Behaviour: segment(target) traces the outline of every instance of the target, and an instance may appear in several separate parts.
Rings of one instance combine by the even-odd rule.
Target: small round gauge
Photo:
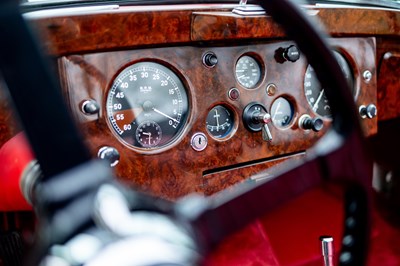
[[[313,68],[309,65],[307,68],[306,73],[304,79],[304,87],[305,95],[309,104],[314,112],[323,117],[327,118],[331,118],[330,106],[325,94],[324,89],[322,88]],[[354,77],[351,68],[345,58],[338,52],[334,50],[334,54],[344,74],[349,86],[352,90],[352,94],[354,95]]]
[[[291,103],[286,99],[282,97],[278,97],[273,103],[271,107],[271,119],[274,125],[279,128],[284,128],[286,127],[292,122],[294,114],[294,109]]]
[[[206,123],[206,127],[210,135],[214,137],[215,138],[223,138],[225,137],[232,131],[234,123],[234,116],[230,110],[225,107],[221,105],[218,105],[213,108],[210,111],[207,116]]]
[[[253,88],[260,82],[261,78],[261,68],[258,62],[253,57],[245,55],[240,58],[239,59],[236,64],[235,71],[235,76],[238,82],[244,87],[249,89]]]
[[[131,147],[142,149],[154,149],[166,146],[174,141],[182,131],[186,122],[188,114],[189,102],[185,87],[179,77],[170,69],[160,64],[152,62],[140,62],[127,67],[120,72],[113,82],[112,86],[107,95],[107,115],[110,126],[121,141]]]
[[[156,122],[152,121],[145,121],[138,126],[136,130],[136,139],[141,146],[151,148],[149,147],[154,147],[158,145],[162,137],[162,130],[161,128]]]

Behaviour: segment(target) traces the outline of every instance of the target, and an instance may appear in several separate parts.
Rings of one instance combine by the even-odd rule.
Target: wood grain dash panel
[[[204,193],[207,195],[211,195],[227,189],[234,189],[234,185],[243,182],[251,182],[256,183],[265,179],[266,178],[272,178],[274,172],[284,168],[288,164],[283,164],[284,162],[288,163],[300,160],[304,157],[304,152],[296,155],[288,156],[281,158],[269,160],[259,163],[248,166],[235,168],[228,170],[210,174],[203,175],[203,181]],[[272,169],[270,168],[275,167]]]
[[[44,48],[49,54],[56,55],[68,54],[85,51],[96,51],[134,47],[156,44],[169,44],[185,42],[190,41],[190,11],[168,11],[158,12],[147,11],[145,12],[116,12],[58,17],[52,17],[32,20],[31,24],[33,28],[39,35]]]
[[[256,16],[246,17],[233,14],[230,12],[219,12],[221,13],[212,12],[206,13],[194,12],[192,16],[191,39],[194,41],[221,40],[232,39],[230,38],[240,39],[252,37],[253,38],[263,38],[272,37],[276,38],[285,36],[284,32],[280,26],[276,23],[275,23],[271,17],[261,16]]]
[[[3,81],[0,76],[0,147],[2,147],[5,143],[19,132],[21,131],[21,127],[19,124],[18,117],[13,110],[13,105],[9,94]]]
[[[225,187],[224,182],[213,179],[207,187],[204,182],[203,173],[218,169],[269,158],[274,158],[306,150],[312,146],[329,128],[331,121],[324,118],[324,129],[318,133],[300,130],[297,125],[298,119],[303,113],[315,116],[305,97],[303,84],[307,63],[303,56],[295,63],[288,62],[280,63],[275,60],[276,50],[294,44],[289,41],[271,41],[263,43],[248,43],[247,45],[217,46],[193,46],[163,47],[148,49],[140,49],[66,56],[59,59],[59,64],[64,92],[73,114],[94,156],[102,146],[114,146],[121,154],[120,162],[115,168],[117,176],[122,180],[143,190],[172,200],[192,192],[211,194]],[[130,149],[118,140],[107,121],[106,108],[106,97],[114,78],[124,67],[139,61],[155,61],[172,69],[184,81],[190,101],[190,114],[182,134],[176,142],[154,154],[147,154]],[[356,104],[376,103],[375,38],[339,38],[331,40],[332,48],[341,51],[348,59],[354,71],[357,89]],[[261,132],[253,133],[247,130],[242,121],[243,110],[251,102],[256,101],[264,105],[268,111],[277,97],[284,97],[292,103],[295,110],[294,119],[288,127],[282,130],[271,125],[270,129],[274,139],[270,144],[262,140]],[[208,112],[217,104],[222,104],[231,110],[235,118],[235,131],[229,139],[215,140],[207,132],[205,123]],[[263,70],[262,81],[253,89],[243,88],[234,77],[235,63],[243,54],[249,54],[258,59]],[[202,152],[194,151],[190,145],[191,137],[198,132],[204,132],[208,137],[208,147]],[[85,115],[81,111],[81,103],[89,98],[95,100],[102,106],[98,116]],[[202,55],[211,50],[218,57],[218,64],[213,68],[206,68],[202,62]],[[250,177],[258,168],[242,168],[239,176],[227,182],[231,184]],[[366,135],[376,134],[376,119],[362,121]],[[231,100],[226,93],[234,86],[240,91],[240,98],[236,101]],[[373,74],[373,79],[368,83],[362,82],[361,73],[368,68]],[[265,89],[272,82],[277,87],[275,95],[268,96]]]
[[[214,8],[174,10],[163,10],[159,7],[149,7],[139,10],[133,6],[102,13],[83,13],[72,16],[61,16],[34,18],[28,18],[32,27],[39,37],[44,50],[51,55],[57,56],[70,54],[105,51],[155,46],[179,45],[194,41],[202,42],[222,40],[233,43],[247,39],[283,38],[285,32],[268,16],[255,16],[245,17],[232,14],[230,9]],[[310,17],[315,18],[317,23],[321,23],[330,35],[337,37],[382,36],[400,38],[400,12],[390,10],[342,8],[315,7],[306,10]]]
[[[400,116],[400,50],[398,49],[396,50],[390,50],[383,54],[381,60],[378,77],[378,86],[379,90],[378,95],[378,114],[379,120],[387,120],[396,118]]]

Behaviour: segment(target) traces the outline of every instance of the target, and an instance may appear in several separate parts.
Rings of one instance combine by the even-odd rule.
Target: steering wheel
[[[130,209],[143,209],[169,215],[170,219],[190,228],[188,232],[196,237],[204,250],[210,249],[217,244],[225,237],[243,227],[254,219],[262,215],[326,180],[343,183],[353,188],[348,197],[350,207],[346,209],[346,217],[354,219],[356,223],[345,223],[345,234],[353,236],[354,240],[351,245],[343,245],[341,263],[348,265],[364,265],[368,234],[367,212],[370,182],[368,167],[368,160],[363,149],[362,139],[353,100],[345,78],[330,49],[324,34],[313,26],[305,14],[289,0],[265,0],[259,4],[286,30],[288,37],[294,40],[315,70],[330,102],[333,121],[331,130],[308,152],[307,159],[299,165],[282,173],[273,179],[254,187],[246,187],[235,193],[214,198],[204,199],[195,198],[183,199],[174,205],[166,202],[154,205],[152,198],[130,192],[116,185],[125,197]],[[91,209],[99,188],[105,183],[112,183],[110,171],[99,163],[90,162],[90,157],[77,132],[59,93],[61,91],[48,70],[13,0],[8,0],[1,3],[0,25],[7,25],[12,21],[15,26],[11,31],[3,26],[0,30],[9,42],[2,42],[0,62],[2,72],[43,172],[43,181],[38,185],[37,202],[39,213],[43,216],[47,230],[43,230],[40,248],[37,258],[41,258],[52,244],[65,242],[80,231],[94,225],[93,219],[89,211],[83,214],[80,208]],[[76,223],[60,232],[59,222],[65,225],[66,221],[60,221],[60,213],[63,218],[70,213],[79,215],[67,221]],[[259,201],[261,196],[266,203],[254,210],[245,206]],[[52,135],[44,134],[45,125],[51,122],[56,131]],[[286,195],[277,195],[275,191],[281,191],[285,186],[288,192]],[[78,184],[72,189],[65,191],[65,184]],[[18,73],[31,73],[24,79],[19,78]],[[60,161],[54,154],[64,155],[66,160]],[[81,178],[86,175],[91,175],[93,179]],[[35,66],[31,67],[28,62],[34,62]],[[38,86],[42,90],[31,90]],[[12,55],[19,55],[17,61]]]

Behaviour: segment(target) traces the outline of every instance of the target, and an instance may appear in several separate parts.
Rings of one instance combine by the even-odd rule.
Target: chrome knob
[[[305,130],[312,130],[315,132],[319,132],[323,127],[323,121],[321,118],[315,117],[317,118],[312,118],[308,115],[304,115],[300,117],[299,122],[299,127]]]
[[[94,100],[87,100],[82,103],[82,109],[81,109],[84,114],[91,115],[99,113],[100,109],[99,104]]]
[[[97,154],[100,159],[108,161],[109,165],[112,167],[116,166],[119,162],[120,156],[119,152],[115,148],[108,146],[104,146],[99,149],[98,154]]]

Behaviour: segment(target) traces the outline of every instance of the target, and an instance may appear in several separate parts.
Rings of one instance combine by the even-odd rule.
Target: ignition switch
[[[271,121],[271,117],[264,106],[258,103],[249,103],[244,110],[243,115],[243,122],[246,128],[250,131],[257,132],[261,130],[262,130],[262,136],[264,141],[268,141],[268,142],[272,141],[272,135],[269,129],[268,125]]]

